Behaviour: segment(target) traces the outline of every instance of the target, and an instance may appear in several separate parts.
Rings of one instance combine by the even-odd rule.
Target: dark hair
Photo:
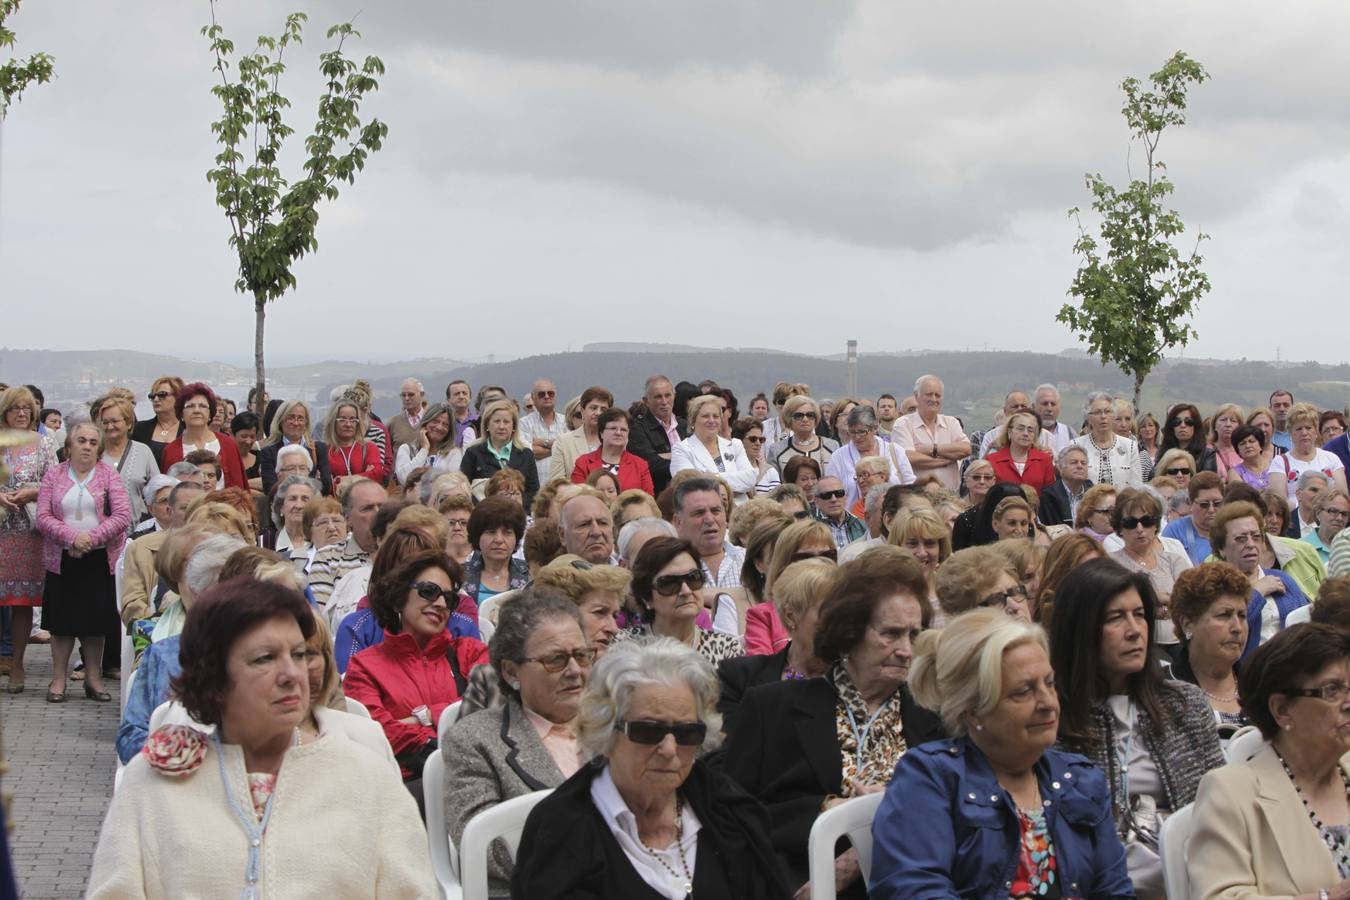
[[[765,601],[766,573],[761,573],[756,564],[756,560],[767,550],[772,551],[779,536],[793,521],[785,517],[774,516],[765,519],[755,526],[746,539],[744,559],[740,574],[741,586],[746,589],[752,602],[756,603]]]
[[[1222,560],[1223,545],[1226,543],[1228,526],[1231,522],[1244,518],[1254,518],[1259,529],[1264,533],[1265,529],[1264,516],[1255,505],[1243,502],[1235,502],[1221,507],[1210,527],[1210,535],[1211,545],[1214,555]]]
[[[1235,450],[1242,442],[1248,438],[1255,438],[1263,451],[1266,446],[1266,438],[1263,431],[1247,424],[1244,424],[1237,427],[1232,434],[1231,439],[1232,446]]]
[[[526,525],[524,509],[521,504],[505,496],[495,495],[486,498],[476,506],[470,516],[468,527],[468,537],[470,545],[476,549],[483,533],[505,527],[512,530],[518,544],[524,534]]]
[[[724,401],[733,421],[739,417],[738,400],[732,389],[718,387],[709,392],[721,397]]]
[[[1105,557],[1105,551],[1096,540],[1080,532],[1074,532],[1058,538],[1051,544],[1041,565],[1041,580],[1039,593],[1035,600],[1032,612],[1033,619],[1048,629],[1053,617],[1055,592],[1064,579],[1083,561],[1084,554],[1091,554],[1093,558]]]
[[[228,670],[229,657],[237,641],[250,630],[275,619],[294,619],[306,641],[313,636],[316,626],[309,604],[301,594],[279,583],[237,578],[213,586],[197,598],[189,610],[180,638],[179,655],[182,672],[171,681],[171,691],[193,718],[202,724],[220,726],[224,717],[224,699],[231,686]]]
[[[599,415],[597,422],[597,431],[603,431],[610,422],[621,420],[626,425],[631,428],[632,421],[628,411],[619,406],[612,405]]]
[[[1132,572],[1110,558],[1088,560],[1068,574],[1055,591],[1053,619],[1051,625],[1051,662],[1061,703],[1060,739],[1073,747],[1086,747],[1093,741],[1093,708],[1109,695],[1109,687],[1100,669],[1101,640],[1108,603],[1129,589],[1136,590],[1142,601],[1147,625],[1145,666],[1127,679],[1128,696],[1146,711],[1156,737],[1167,723],[1161,696],[1172,688],[1166,682],[1156,655],[1154,639],[1157,599],[1149,577],[1145,573]]]
[[[783,483],[795,484],[802,468],[813,470],[818,480],[822,477],[823,471],[819,462],[811,456],[803,455],[797,455],[784,464],[782,479]]]
[[[259,421],[257,414],[254,412],[246,410],[235,415],[230,422],[231,433],[236,433],[243,430],[252,429],[258,429]]]
[[[1340,412],[1333,410],[1322,411],[1318,421],[1318,428],[1319,436],[1322,429],[1328,422],[1333,421],[1338,422],[1344,430],[1347,424],[1345,416]]]
[[[372,535],[377,541],[381,541],[400,512],[407,506],[412,505],[410,501],[400,498],[387,500],[378,507],[371,529]]]
[[[392,634],[400,633],[402,627],[401,612],[407,602],[407,594],[420,574],[431,568],[440,568],[449,578],[453,589],[457,591],[463,582],[463,568],[441,549],[416,552],[398,561],[393,568],[377,578],[373,574],[367,591],[370,607],[379,625]]]
[[[1193,404],[1183,402],[1171,406],[1163,423],[1159,457],[1172,449],[1181,449],[1187,451],[1198,464],[1207,448],[1207,432],[1198,408]],[[1187,445],[1180,445],[1176,439],[1173,422],[1181,413],[1186,413],[1195,420],[1192,439]]]
[[[214,466],[217,470],[218,475],[222,472],[222,467],[219,455],[212,451],[204,449],[190,451],[184,458],[183,461],[199,466],[206,464]]]
[[[33,384],[22,385],[33,395],[36,406],[41,407],[45,406],[45,397],[44,393],[40,388]]]
[[[605,401],[607,407],[612,407],[614,404],[613,394],[603,387],[595,386],[587,388],[581,395],[578,404],[578,410],[582,409],[594,400],[599,399]]]
[[[752,430],[758,430],[763,431],[764,423],[752,417],[742,417],[733,422],[731,429],[731,434],[734,439],[743,440],[748,433]]]
[[[178,419],[183,421],[183,409],[186,402],[196,396],[203,396],[207,399],[209,408],[208,422],[215,417],[219,403],[217,396],[209,386],[200,382],[193,382],[185,385],[177,391],[175,399],[175,412]]]
[[[556,619],[565,619],[576,622],[585,639],[585,632],[577,604],[556,588],[539,585],[532,585],[508,603],[501,605],[495,630],[489,644],[489,658],[502,691],[509,696],[518,696],[518,691],[511,687],[503,672],[503,662],[510,661],[519,664],[524,661],[529,636],[544,622]]]
[[[1194,624],[1220,597],[1231,596],[1236,597],[1245,605],[1251,593],[1251,587],[1245,575],[1233,565],[1223,562],[1211,562],[1194,566],[1182,572],[1177,578],[1170,597],[1171,617],[1183,645],[1187,641],[1184,631],[1186,625]]]
[[[1326,579],[1319,588],[1316,601],[1312,606],[1311,621],[1337,626],[1350,631],[1350,576],[1337,576]]]
[[[820,604],[813,649],[816,656],[829,663],[836,663],[860,644],[879,602],[900,592],[909,593],[920,607],[922,628],[926,629],[931,621],[932,609],[928,599],[928,586],[922,567],[908,551],[888,546],[873,549],[839,567],[830,590]]]
[[[418,553],[444,550],[437,543],[434,535],[422,527],[410,525],[403,525],[390,530],[381,541],[372,561],[370,581],[383,577],[394,570],[405,559]]]
[[[549,563],[563,552],[559,529],[555,521],[547,517],[535,518],[524,538],[524,552],[527,564],[542,566]]]
[[[1199,492],[1203,490],[1218,489],[1222,491],[1224,486],[1221,478],[1214,472],[1206,470],[1193,473],[1187,487],[1187,495],[1193,502],[1198,496]]]
[[[679,538],[661,536],[647,540],[630,566],[632,574],[631,594],[646,618],[650,622],[653,582],[659,571],[681,554],[689,554],[697,568],[702,565],[702,558],[691,543]]]
[[[1146,509],[1146,513],[1160,520],[1155,527],[1159,533],[1165,523],[1166,507],[1160,495],[1155,492],[1142,488],[1128,487],[1121,490],[1113,507],[1111,518],[1112,529],[1119,535],[1123,532],[1123,519],[1128,515]]]
[[[709,492],[716,493],[720,500],[722,496],[716,479],[708,476],[696,476],[685,479],[674,485],[672,497],[672,508],[674,512],[681,512],[683,508],[683,503],[688,494],[696,492]]]
[[[1241,708],[1266,740],[1272,740],[1281,731],[1270,708],[1270,697],[1297,688],[1300,680],[1311,677],[1330,664],[1350,660],[1350,634],[1331,625],[1320,623],[1301,623],[1283,629],[1251,653],[1241,666],[1238,685]]]
[[[893,518],[902,509],[906,496],[927,496],[923,488],[916,483],[906,485],[890,485],[883,497],[881,511],[881,531],[883,537],[889,537],[889,530],[885,523],[888,518]]]
[[[1234,482],[1226,486],[1222,500],[1224,505],[1229,505],[1238,502],[1249,502],[1259,509],[1264,517],[1268,510],[1266,501],[1260,492],[1245,483]]]
[[[53,414],[63,415],[59,409],[48,407],[43,407],[38,414],[38,421],[45,424],[45,421],[47,417]]]
[[[687,407],[688,401],[702,393],[698,385],[682,380],[674,386],[674,399],[673,414],[680,418],[686,418]]]

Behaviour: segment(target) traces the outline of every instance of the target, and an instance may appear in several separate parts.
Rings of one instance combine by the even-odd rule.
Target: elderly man
[[[1059,477],[1042,492],[1039,505],[1039,517],[1041,522],[1047,525],[1060,525],[1073,526],[1078,504],[1087,489],[1093,486],[1088,476],[1088,462],[1086,449],[1076,445],[1069,445],[1059,452],[1056,458],[1056,468]]]
[[[960,483],[959,463],[971,454],[971,446],[957,418],[941,414],[944,389],[942,381],[934,375],[923,375],[915,382],[914,395],[918,405],[917,411],[898,420],[893,433],[894,438],[905,451],[908,461],[914,472],[920,475],[935,474],[946,488],[954,493],[959,491]]]
[[[624,524],[620,531],[617,542],[618,565],[624,568],[631,568],[631,564],[647,541],[655,537],[679,537],[678,531],[672,524],[664,519],[646,516],[632,520]]]
[[[591,487],[568,497],[560,509],[558,526],[561,541],[565,553],[578,555],[592,564],[614,564],[614,542],[612,517],[602,495]]]
[[[871,548],[887,543],[887,536],[882,533],[884,525],[883,516],[886,495],[892,486],[885,484],[877,484],[868,489],[864,497],[865,523],[869,532],[867,538],[854,541],[840,551],[837,562],[841,565],[856,558]]]
[[[826,475],[817,482],[814,489],[815,517],[826,524],[830,528],[836,547],[842,549],[853,542],[867,537],[868,531],[866,523],[848,511],[845,501],[845,492],[843,483],[836,477]]]
[[[1283,389],[1277,389],[1269,396],[1269,405],[1274,421],[1274,432],[1271,438],[1271,443],[1285,451],[1293,450],[1292,439],[1288,429],[1288,419],[1294,403],[1294,398],[1291,392]]]
[[[996,441],[1004,434],[1006,423],[1011,416],[1019,412],[1034,412],[1031,400],[1025,392],[1018,390],[1013,390],[1006,395],[1000,420],[991,428],[985,432],[980,441],[978,456],[982,458],[993,452]],[[1053,439],[1052,433],[1042,428],[1036,444],[1041,449],[1052,454],[1056,451],[1051,450]]]
[[[160,580],[155,568],[155,559],[175,528],[181,527],[185,521],[188,507],[203,493],[202,487],[195,482],[183,481],[172,486],[167,493],[168,527],[141,537],[126,545],[122,587],[122,622],[127,625],[156,614],[163,595],[167,590],[167,584],[161,589]]]
[[[740,572],[744,559],[744,550],[729,543],[726,538],[727,528],[727,516],[721,493],[715,480],[709,477],[693,477],[680,482],[674,490],[672,523],[676,529],[679,537],[690,542],[700,554],[705,577],[709,585],[716,588],[738,587],[740,583]]]
[[[391,418],[388,427],[395,455],[399,446],[410,444],[416,447],[420,439],[420,427],[423,413],[427,406],[424,388],[421,382],[414,378],[406,378],[400,386],[400,411]]]
[[[1318,498],[1333,484],[1322,471],[1310,469],[1303,472],[1296,481],[1295,492],[1298,505],[1289,527],[1290,536],[1300,538],[1319,527],[1315,513]]]
[[[167,475],[155,474],[147,481],[143,489],[142,494],[146,507],[150,515],[132,530],[132,541],[153,533],[162,531],[170,526],[172,508],[169,500],[171,489],[179,483],[179,479]]]
[[[384,487],[367,478],[357,476],[344,479],[340,499],[343,514],[350,528],[350,534],[346,541],[317,551],[309,571],[309,585],[315,602],[321,609],[325,607],[336,583],[346,573],[370,563],[377,544],[373,534],[373,524],[380,507],[388,497]]]
[[[473,415],[472,404],[473,395],[469,383],[461,378],[448,383],[445,393],[447,403],[451,408],[456,447],[462,448],[477,439],[475,427],[477,420]]]
[[[646,408],[633,419],[629,436],[627,450],[647,461],[655,492],[658,496],[671,481],[670,464],[673,446],[688,437],[689,431],[685,420],[674,415],[674,388],[670,379],[663,375],[652,375],[645,381],[643,402]]]
[[[1042,384],[1036,388],[1034,399],[1034,410],[1038,415],[1043,429],[1051,432],[1050,451],[1057,454],[1078,436],[1074,429],[1059,421],[1060,409],[1060,393],[1054,385]]]
[[[547,483],[554,441],[569,430],[568,426],[556,412],[556,400],[557,390],[555,384],[546,378],[534,381],[530,396],[535,409],[520,419],[521,440],[532,450],[535,459],[539,482],[541,486]]]

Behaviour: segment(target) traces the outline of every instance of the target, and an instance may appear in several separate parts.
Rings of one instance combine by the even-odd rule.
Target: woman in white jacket
[[[721,478],[731,489],[736,500],[743,500],[755,490],[759,474],[739,440],[722,438],[719,433],[722,423],[725,401],[717,395],[701,395],[691,399],[687,406],[692,433],[673,447],[670,468],[672,477],[686,469],[692,469]]]
[[[1088,460],[1089,480],[1094,484],[1111,484],[1118,488],[1143,486],[1142,464],[1138,444],[1134,439],[1117,435],[1114,426],[1114,398],[1107,392],[1090,393],[1083,409],[1089,424],[1089,431],[1071,442],[1084,450]]]
[[[458,471],[463,452],[454,446],[453,412],[448,405],[437,403],[429,407],[423,414],[420,423],[418,440],[414,443],[406,443],[399,446],[395,462],[395,473],[397,481],[402,485],[414,469],[426,466],[441,472]]]

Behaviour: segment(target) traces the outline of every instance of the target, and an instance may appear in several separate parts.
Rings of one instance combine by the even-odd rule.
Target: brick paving
[[[98,703],[84,699],[82,682],[70,681],[66,704],[48,704],[44,697],[52,672],[50,652],[46,646],[30,646],[26,655],[27,690],[18,696],[0,692],[0,713],[3,717],[4,745],[10,768],[4,787],[13,795],[14,832],[10,838],[21,894],[27,900],[69,900],[83,895],[101,822],[110,797],[116,759],[113,742],[119,714],[118,681],[106,680],[106,688],[113,696],[112,703]],[[0,684],[8,685],[7,677],[0,675]]]

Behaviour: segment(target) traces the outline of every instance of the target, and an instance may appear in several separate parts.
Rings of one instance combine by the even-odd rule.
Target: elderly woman
[[[1249,600],[1246,613],[1249,629],[1244,658],[1283,627],[1289,613],[1310,602],[1296,580],[1283,569],[1265,569],[1261,564],[1262,551],[1266,544],[1261,512],[1254,504],[1242,501],[1224,505],[1216,515],[1210,529],[1210,539],[1214,554],[1219,560],[1233,564],[1249,581]]]
[[[830,458],[840,445],[832,439],[820,436],[816,431],[820,418],[820,407],[809,395],[799,394],[788,398],[783,406],[782,419],[787,425],[787,429],[768,450],[767,459],[781,472],[784,482],[790,482],[785,470],[788,463],[797,456],[809,456],[822,467],[828,464]]]
[[[1318,446],[1322,447],[1346,432],[1347,422],[1345,414],[1334,410],[1327,410],[1322,412],[1319,418],[1318,431],[1319,435]]]
[[[925,597],[934,611],[933,627],[941,627],[945,618],[938,603],[935,581],[939,568],[952,554],[950,535],[944,523],[934,510],[923,508],[899,510],[890,524],[887,542],[910,552],[922,566],[928,587]]]
[[[916,477],[905,451],[892,442],[883,440],[877,436],[878,425],[875,410],[868,406],[854,405],[848,414],[845,434],[849,439],[831,457],[824,474],[840,478],[846,490],[846,503],[851,506],[862,496],[855,469],[862,458],[881,457],[890,463],[887,484],[912,484]]]
[[[436,888],[415,806],[399,789],[397,777],[382,759],[351,740],[342,728],[323,728],[317,737],[304,733],[310,702],[306,665],[307,639],[317,626],[303,596],[279,584],[237,580],[201,598],[181,636],[183,667],[175,692],[195,722],[215,728],[211,736],[187,725],[167,726],[156,732],[126,770],[122,787],[112,801],[94,857],[86,896],[165,898],[241,893],[245,897],[292,896],[310,892],[343,897],[434,897]],[[323,864],[315,864],[316,828],[325,833]]]
[[[1078,506],[1075,516],[1075,528],[1078,533],[1084,534],[1101,543],[1114,534],[1112,519],[1118,491],[1112,484],[1098,484],[1089,489],[1084,495]]]
[[[472,483],[489,479],[500,469],[511,468],[525,476],[524,508],[529,508],[538,489],[538,473],[532,450],[521,442],[519,435],[519,415],[513,400],[496,400],[486,405],[480,420],[483,436],[465,449],[459,469]]]
[[[1190,453],[1184,449],[1174,448],[1161,453],[1154,471],[1154,478],[1169,477],[1175,481],[1179,490],[1185,493],[1189,488],[1190,479],[1197,474],[1194,460]]]
[[[1200,686],[1209,702],[1220,728],[1221,737],[1228,738],[1237,727],[1248,724],[1238,699],[1238,661],[1246,646],[1248,631],[1246,612],[1249,590],[1247,581],[1240,571],[1225,562],[1201,563],[1180,574],[1172,591],[1171,614],[1180,642],[1170,667],[1171,677]]]
[[[550,590],[527,592],[503,607],[490,646],[491,666],[506,698],[501,705],[460,719],[447,733],[442,752],[449,762],[443,799],[450,839],[457,846],[471,817],[503,801],[535,791],[558,786],[578,771],[584,761],[574,727],[586,678],[597,655],[586,638],[576,604]],[[508,897],[512,856],[498,843],[492,849],[489,862],[489,897]]]
[[[755,496],[765,496],[782,482],[777,468],[769,460],[766,453],[766,440],[762,420],[745,416],[732,424],[731,437],[742,442],[751,463],[758,471],[759,477],[753,492]]]
[[[627,411],[619,407],[611,407],[600,414],[597,424],[600,434],[600,446],[595,451],[579,456],[570,475],[570,480],[575,484],[586,483],[589,475],[598,470],[608,471],[615,477],[620,492],[632,489],[640,489],[651,495],[655,494],[651,473],[644,459],[627,451],[628,437],[632,421]]]
[[[1208,443],[1203,420],[1196,405],[1182,402],[1171,407],[1163,424],[1162,437],[1160,449],[1164,457],[1169,450],[1178,449],[1186,451],[1194,461],[1197,471],[1218,471],[1217,453]]]
[[[1345,830],[1350,821],[1350,731],[1343,725],[1350,711],[1350,636],[1327,624],[1300,624],[1262,646],[1243,665],[1239,687],[1244,710],[1266,739],[1255,754],[1210,773],[1202,780],[1193,813],[1193,830],[1185,857],[1193,897],[1251,897],[1344,898],[1350,895],[1350,860],[1347,856]]]
[[[370,607],[385,634],[382,642],[358,652],[348,663],[344,685],[345,695],[364,704],[384,729],[410,791],[422,807],[422,768],[436,746],[437,724],[444,709],[462,696],[469,671],[487,660],[487,647],[477,638],[456,637],[447,629],[452,609],[457,608],[461,567],[442,552],[433,550],[412,553],[369,585]]]
[[[348,525],[342,511],[342,503],[331,497],[317,497],[307,503],[302,514],[302,529],[304,542],[308,544],[311,551],[341,543],[346,540],[348,533]],[[312,558],[312,552],[308,554]]]
[[[814,496],[815,487],[822,475],[823,470],[820,463],[814,458],[807,456],[798,456],[789,460],[783,467],[783,484],[799,488],[807,498]]]
[[[720,477],[731,487],[735,500],[743,500],[754,490],[760,476],[757,468],[752,465],[741,442],[721,437],[719,433],[725,401],[718,395],[701,395],[689,400],[688,409],[691,434],[672,448],[671,470],[672,478],[688,468]]]
[[[1025,622],[1031,622],[1030,605],[1026,590],[1019,579],[1019,574],[1006,557],[989,545],[963,549],[952,554],[938,570],[934,583],[939,606],[946,622],[977,608],[990,608],[1002,610],[1009,616]]]
[[[916,637],[928,625],[927,585],[921,567],[911,556],[895,548],[882,546],[840,567],[818,611],[813,652],[829,668],[825,677],[782,681],[749,691],[741,701],[737,724],[726,749],[725,772],[769,807],[774,851],[794,890],[807,882],[807,839],[817,814],[852,797],[882,790],[906,749],[942,736],[941,725],[933,715],[916,704],[905,686]],[[856,856],[850,849],[836,864],[836,886],[862,888]]]
[[[7,691],[13,695],[25,690],[24,658],[33,620],[33,609],[42,604],[45,573],[42,533],[36,531],[27,511],[28,505],[38,500],[40,486],[47,471],[57,466],[56,446],[50,436],[33,433],[31,443],[4,449],[0,461],[8,477],[0,487],[0,610],[8,611],[11,617],[13,651]],[[0,392],[0,426],[22,432],[35,432],[38,404],[26,387],[16,387]]]
[[[290,560],[306,560],[311,546],[306,537],[304,522],[305,511],[310,502],[320,495],[321,487],[318,481],[302,475],[289,475],[277,485],[271,510],[275,536],[272,549]]]
[[[701,557],[692,544],[679,538],[655,537],[644,543],[631,564],[632,579],[631,596],[640,611],[642,623],[615,637],[629,638],[653,635],[673,638],[695,650],[715,665],[726,659],[742,655],[744,651],[741,639],[735,635],[716,632],[700,627],[697,621],[704,604],[700,593],[706,582]]]
[[[381,484],[386,477],[379,445],[367,440],[368,420],[364,417],[358,402],[348,399],[339,399],[331,406],[324,425],[324,439],[328,447],[328,462],[332,475],[334,492],[341,495],[341,481],[354,476],[364,477]]]
[[[417,437],[415,441],[401,444],[397,451],[395,462],[395,478],[403,484],[413,470],[424,466],[439,471],[458,471],[463,452],[455,446],[455,437],[453,425],[453,410],[445,403],[436,403],[429,406],[422,414],[417,427]]]
[[[578,458],[599,448],[601,441],[599,422],[600,415],[615,404],[613,394],[603,387],[593,386],[586,389],[576,403],[575,411],[580,417],[580,423],[574,423],[571,417],[573,410],[570,402],[566,411],[568,426],[573,429],[555,440],[552,450],[548,481],[569,480]]]
[[[135,423],[131,433],[131,439],[148,446],[151,450],[161,471],[166,471],[168,466],[163,463],[163,450],[181,434],[184,427],[176,407],[177,396],[186,383],[179,377],[166,375],[159,378],[152,385],[147,396],[151,402],[154,418]]]
[[[1156,852],[1161,815],[1181,809],[1193,800],[1201,775],[1224,764],[1214,714],[1199,687],[1166,679],[1155,654],[1156,596],[1147,575],[1130,571],[1111,560],[1090,560],[1069,574],[1056,590],[1051,640],[1051,658],[1061,705],[1060,746],[1086,756],[1106,775],[1112,797],[1112,816],[1128,849],[1130,877],[1140,898],[1163,898],[1162,862]]]
[[[258,452],[258,465],[264,493],[270,494],[276,482],[290,474],[306,475],[320,481],[325,496],[331,495],[333,491],[328,444],[323,441],[312,441],[313,422],[309,406],[301,400],[280,404],[273,419],[268,442]],[[279,452],[292,445],[304,450],[309,463],[303,471],[296,471],[302,460],[297,454],[295,459],[283,463]]]
[[[1285,491],[1291,508],[1296,510],[1300,503],[1296,488],[1300,475],[1309,470],[1321,472],[1341,491],[1347,491],[1345,468],[1340,458],[1333,453],[1317,447],[1319,411],[1312,404],[1298,403],[1290,410],[1287,427],[1293,444],[1293,449],[1274,458],[1268,470],[1270,488],[1278,492]]]
[[[881,456],[867,456],[857,460],[854,471],[855,485],[858,497],[848,509],[851,514],[865,521],[867,520],[867,512],[866,499],[870,490],[874,487],[882,486],[884,498],[884,490],[888,485],[891,471],[890,464],[886,458]],[[874,510],[879,508],[874,505]]]
[[[130,526],[130,507],[125,487],[115,468],[100,461],[101,433],[92,423],[82,422],[69,429],[67,444],[68,461],[45,469],[37,501],[37,528],[44,538],[41,557],[47,573],[42,599],[44,628],[50,632],[54,675],[45,698],[51,703],[64,703],[69,659],[77,637],[81,642],[86,664],[85,698],[107,703],[112,697],[103,687],[101,677],[105,635],[120,628],[112,574]]]
[[[1169,607],[1173,586],[1180,574],[1191,567],[1191,561],[1184,551],[1164,543],[1159,536],[1165,513],[1163,501],[1157,493],[1147,488],[1127,488],[1119,493],[1111,514],[1112,528],[1124,543],[1124,547],[1108,555],[1130,570],[1144,573],[1150,579],[1158,602],[1156,630],[1159,643],[1170,645],[1177,643]]]
[[[1234,429],[1231,438],[1238,460],[1228,467],[1227,483],[1243,483],[1258,491],[1266,490],[1269,485],[1269,463],[1264,457],[1267,441],[1265,434],[1260,429],[1244,424]]]
[[[579,746],[592,760],[535,807],[525,825],[511,881],[511,896],[517,900],[557,900],[582,897],[734,897],[740,900],[786,900],[791,894],[773,862],[764,807],[697,756],[720,743],[720,717],[716,711],[717,681],[708,661],[674,641],[664,639],[616,646],[593,667],[576,721]]]
[[[1318,495],[1315,501],[1316,507],[1314,520],[1317,524],[1316,528],[1303,531],[1302,540],[1315,548],[1324,565],[1329,564],[1331,543],[1346,526],[1347,518],[1350,514],[1350,496],[1338,488],[1333,488]]]
[[[1029,485],[1040,492],[1056,481],[1056,472],[1051,455],[1035,446],[1041,430],[1038,418],[1033,412],[1016,412],[1007,419],[1006,426],[994,443],[995,451],[986,457],[992,467],[997,481]]]
[[[525,514],[519,504],[505,497],[486,498],[473,510],[468,523],[468,540],[474,549],[464,568],[463,590],[479,606],[497,594],[523,587],[530,580],[526,562],[513,556],[525,533]]]
[[[874,820],[873,872],[868,897],[901,900],[916,897],[1052,897],[1134,898],[1124,851],[1112,825],[1110,792],[1101,772],[1082,756],[1054,749],[1061,704],[1043,630],[989,611],[977,611],[954,620],[947,628],[919,636],[911,683],[916,699],[939,714],[952,739],[914,748],[901,759]]]
[[[118,470],[130,501],[132,524],[138,523],[146,516],[147,510],[143,495],[144,488],[152,477],[160,473],[152,450],[147,445],[130,439],[130,431],[135,422],[134,407],[130,401],[119,397],[105,400],[97,411],[95,419],[103,434],[102,462]]]
[[[1118,487],[1143,485],[1142,466],[1139,456],[1139,446],[1134,440],[1122,437],[1114,431],[1114,399],[1109,393],[1097,391],[1089,394],[1083,411],[1089,426],[1089,432],[1073,440],[1073,444],[1082,448],[1088,456],[1088,479],[1095,484],[1114,485]]]
[[[175,402],[175,410],[183,425],[178,437],[164,447],[160,460],[160,471],[166,471],[174,464],[184,460],[187,454],[197,450],[206,450],[216,454],[220,464],[220,479],[223,486],[247,489],[247,480],[237,446],[228,436],[211,430],[209,424],[220,402],[209,386],[199,382],[185,385],[178,393]],[[209,490],[215,485],[205,485]]]

